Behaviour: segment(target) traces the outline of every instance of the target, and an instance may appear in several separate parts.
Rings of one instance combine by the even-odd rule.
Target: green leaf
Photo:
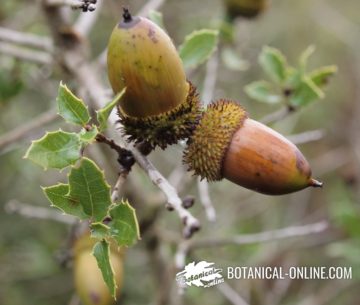
[[[312,80],[306,77],[304,77],[301,82],[298,88],[297,87],[289,100],[290,105],[297,107],[301,106],[301,107],[305,106],[314,101],[318,99],[324,98],[324,94],[319,87],[316,86]]]
[[[91,223],[90,227],[91,231],[91,237],[99,239],[105,239],[109,234],[110,227],[100,222],[95,222],[97,223]]]
[[[111,265],[110,258],[110,248],[108,242],[104,240],[103,240],[96,243],[93,249],[93,255],[95,256],[98,266],[101,271],[104,280],[113,298],[116,299],[116,283],[113,269]]]
[[[107,210],[111,203],[110,190],[110,186],[106,183],[105,178],[103,173],[91,159],[83,158],[80,164],[77,168],[73,167],[69,175],[69,185],[70,187],[69,196],[79,201],[82,206],[85,213],[95,219],[95,221],[101,221],[107,214]]]
[[[116,95],[113,100],[106,105],[106,106],[101,109],[100,108],[97,112],[97,120],[99,123],[99,130],[102,131],[106,129],[107,127],[107,121],[113,109],[121,99],[124,94],[125,94],[126,90],[126,88],[124,88],[121,92]]]
[[[139,227],[134,207],[131,207],[128,201],[122,201],[122,202],[111,208],[109,212],[111,219],[112,219],[109,224],[110,230],[110,234],[117,242],[119,246],[130,246],[134,244],[140,237]]]
[[[315,46],[311,45],[307,47],[300,56],[299,63],[300,67],[300,71],[303,75],[304,74],[307,66],[308,61],[310,57],[314,52],[315,50]]]
[[[248,69],[249,67],[249,62],[243,59],[235,52],[233,48],[224,48],[221,54],[221,56],[222,60],[227,68],[231,70],[240,71],[244,71]]]
[[[214,30],[206,29],[195,31],[190,34],[186,36],[184,43],[179,47],[179,53],[184,65],[186,69],[189,68],[195,68],[200,65],[204,63],[213,53],[216,49],[218,39],[218,31]]]
[[[259,63],[263,69],[274,82],[282,83],[286,79],[286,75],[287,65],[285,56],[277,49],[271,47],[265,46],[262,51],[259,57]]]
[[[313,71],[309,74],[310,79],[312,80],[314,84],[321,88],[322,87],[328,83],[328,79],[334,75],[337,71],[337,67],[333,65],[331,66],[325,66],[320,68]]]
[[[99,132],[97,128],[94,124],[90,130],[82,129],[79,134],[80,139],[83,143],[88,144],[92,143],[95,141],[96,137]]]
[[[69,185],[60,183],[60,184],[48,187],[44,187],[43,190],[46,196],[51,203],[51,207],[52,206],[59,209],[63,212],[67,214],[75,216],[81,219],[85,219],[89,217],[84,213],[82,206],[77,201],[72,199],[67,195],[69,191]]]
[[[87,124],[90,120],[90,116],[86,106],[82,100],[77,97],[70,91],[66,85],[60,83],[57,99],[58,111],[59,113],[67,122],[83,126]]]
[[[148,15],[150,20],[154,22],[156,24],[163,29],[165,29],[163,18],[163,17],[162,13],[154,10],[150,10],[149,14]]]
[[[33,141],[31,145],[27,151],[24,157],[43,167],[45,170],[49,168],[63,169],[64,168],[75,163],[80,157],[81,142],[78,135],[75,133],[70,133],[59,130],[60,131],[46,133],[41,139]]]
[[[265,81],[256,81],[245,86],[245,91],[247,95],[257,101],[265,103],[273,104],[278,103],[282,101],[282,97],[277,94],[276,93],[272,85],[269,83]]]

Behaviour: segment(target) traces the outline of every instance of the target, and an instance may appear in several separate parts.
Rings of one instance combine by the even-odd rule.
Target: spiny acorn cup
[[[200,113],[200,102],[194,86],[187,81],[181,60],[173,43],[168,35],[161,28],[147,18],[131,16],[128,10],[124,8],[123,20],[118,23],[112,32],[108,46],[108,55],[107,59],[109,79],[114,92],[117,93],[126,87],[126,92],[120,102],[118,109],[120,120],[124,128],[124,132],[129,136],[129,140],[139,142],[146,141],[154,147],[159,145],[162,149],[171,144],[175,144],[178,140],[188,138],[198,120]]]
[[[311,177],[311,170],[308,163],[297,147],[281,135],[270,128],[248,117],[246,111],[234,101],[226,100],[219,100],[208,107],[189,141],[188,146],[184,154],[184,163],[198,175],[210,181],[216,181],[225,178],[246,188],[262,193],[272,195],[279,195],[294,192],[310,186],[319,187],[323,185]]]
[[[238,17],[253,18],[257,16],[266,9],[269,4],[269,0],[224,0],[226,6],[227,16],[232,20]]]
[[[75,287],[82,304],[87,305],[108,305],[115,304],[115,301],[111,295],[109,290],[104,281],[96,260],[92,253],[94,244],[95,244],[96,240],[90,237],[89,233],[85,234],[76,241],[73,248],[74,254],[74,275]],[[115,275],[115,280],[117,287],[116,295],[119,297],[123,279],[123,252],[115,245],[111,245],[110,261]]]

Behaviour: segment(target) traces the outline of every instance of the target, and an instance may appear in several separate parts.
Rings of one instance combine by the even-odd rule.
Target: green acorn
[[[253,18],[257,16],[266,9],[269,4],[269,0],[224,0],[228,17],[232,20],[238,17],[251,18]]]
[[[199,117],[200,107],[198,96],[194,87],[187,80],[181,60],[173,43],[167,33],[154,23],[146,18],[131,16],[128,10],[124,8],[123,20],[116,25],[111,35],[108,47],[108,75],[113,90],[116,94],[126,87],[126,92],[118,107],[120,119],[126,133],[132,141],[141,142],[146,141],[154,147],[158,145],[163,148],[180,140],[189,137]]]
[[[272,195],[279,195],[294,192],[310,186],[318,187],[323,185],[311,177],[311,170],[308,163],[297,147],[281,135],[270,128],[256,121],[249,118],[245,110],[235,102],[227,100],[220,100],[210,105],[202,117],[190,140],[184,155],[184,161],[195,174],[210,181],[216,181],[225,178],[246,188],[262,193]]]

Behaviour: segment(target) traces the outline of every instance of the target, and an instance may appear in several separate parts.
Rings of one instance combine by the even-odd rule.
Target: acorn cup
[[[195,174],[210,181],[216,181],[225,178],[237,184],[260,193],[271,195],[281,195],[297,191],[310,186],[315,187],[321,187],[322,183],[312,178],[309,164],[296,146],[274,130],[248,117],[246,111],[234,101],[226,100],[219,100],[209,106],[203,115],[189,142],[184,154],[184,161]]]
[[[96,260],[92,253],[92,250],[96,240],[90,237],[90,233],[86,233],[76,241],[73,248],[74,254],[74,278],[76,291],[83,305],[108,305],[115,304],[115,300],[111,295],[109,290],[104,281]],[[115,280],[117,287],[116,294],[119,298],[122,285],[123,273],[123,252],[115,245],[111,245],[110,261],[115,275]]]
[[[227,15],[231,20],[233,20],[238,17],[242,17],[251,19],[257,16],[262,12],[268,7],[270,1],[268,0],[224,0],[225,2],[226,9]]]
[[[187,81],[181,60],[173,43],[168,35],[161,28],[151,21],[142,17],[133,17],[124,7],[123,20],[118,23],[114,29],[109,40],[107,60],[108,68],[108,76],[113,90],[116,94],[126,87],[126,92],[118,107],[119,116],[125,132],[131,141],[141,142],[146,141],[154,147],[159,146],[164,149],[167,145],[174,144],[179,140],[187,138],[192,132],[200,114],[200,105],[196,89]]]

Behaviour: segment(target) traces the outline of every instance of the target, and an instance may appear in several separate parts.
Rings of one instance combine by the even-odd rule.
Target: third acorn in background
[[[198,119],[200,111],[199,101],[194,87],[187,81],[183,65],[175,47],[167,33],[157,25],[147,18],[131,16],[128,10],[124,8],[123,20],[118,23],[112,32],[109,43],[107,61],[109,79],[114,92],[117,93],[126,87],[126,93],[120,102],[119,113],[126,134],[130,136],[130,140],[134,140],[138,142],[146,141],[153,146],[159,146],[163,148],[170,144],[175,144],[178,140],[187,138],[191,133]]]
[[[238,17],[253,18],[257,16],[266,9],[269,4],[270,0],[224,0],[228,17],[232,20]]]
[[[184,155],[184,161],[195,174],[210,181],[220,180],[224,178],[249,189],[262,193],[272,195],[279,195],[294,192],[310,186],[318,187],[323,185],[311,177],[311,170],[309,164],[297,147],[281,135],[270,128],[248,117],[246,111],[234,101],[220,100],[208,106],[190,140]]]
[[[73,248],[74,256],[74,278],[76,291],[83,305],[109,305],[116,304],[109,290],[104,281],[96,260],[92,253],[96,240],[90,237],[90,233],[88,231],[76,240]],[[116,294],[119,298],[122,285],[123,275],[123,250],[119,250],[116,245],[111,245],[110,261],[115,275],[115,280],[117,287]]]

